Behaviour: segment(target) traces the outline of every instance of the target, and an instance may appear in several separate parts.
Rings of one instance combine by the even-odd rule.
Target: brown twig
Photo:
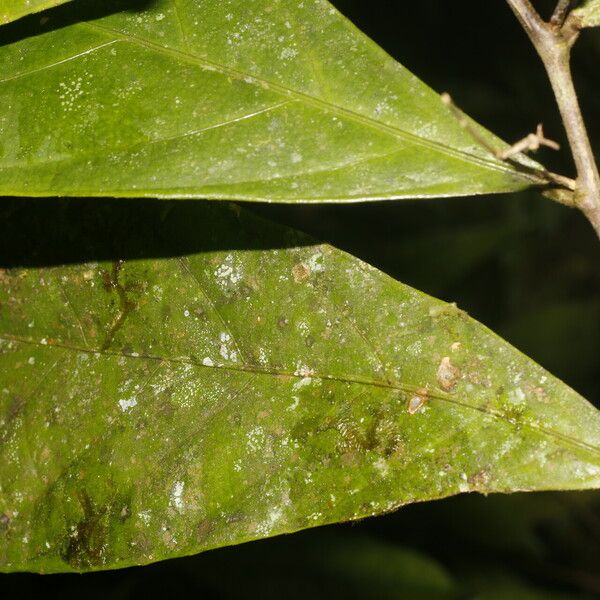
[[[477,143],[497,159],[510,163],[517,168],[526,170],[528,174],[537,176],[544,182],[558,185],[562,189],[554,190],[548,195],[553,199],[568,206],[574,207],[571,197],[576,188],[576,182],[571,179],[546,170],[540,171],[530,169],[521,163],[512,159],[518,154],[530,151],[537,151],[542,145],[556,150],[560,149],[559,144],[544,137],[543,126],[539,124],[535,133],[530,134],[508,148],[502,149],[496,148],[486,140],[472,123],[454,102],[451,96],[447,93],[442,93],[441,98],[442,102],[451,110],[461,127],[466,130],[473,139]]]
[[[508,148],[497,153],[497,157],[503,160],[506,160],[518,154],[525,152],[536,152],[541,146],[545,146],[555,150],[560,150],[560,145],[555,141],[545,138],[542,124],[538,124],[536,132],[528,135]]]
[[[557,5],[549,22],[556,27],[562,27],[569,13],[572,4],[572,0],[559,0]]]
[[[577,170],[577,188],[575,194],[575,204],[584,212],[600,238],[600,177],[591,146],[574,85],[570,65],[571,48],[580,33],[568,18],[570,2],[559,0],[553,16],[554,22],[545,23],[529,0],[506,0],[527,33],[543,62],[549,77],[559,108]]]

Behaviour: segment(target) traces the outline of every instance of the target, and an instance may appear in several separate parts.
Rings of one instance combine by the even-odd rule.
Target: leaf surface
[[[496,160],[461,127],[454,113],[440,102],[440,97],[358,31],[325,0],[298,2],[294,0],[158,0],[146,6],[134,3],[124,12],[122,2],[108,0],[99,6],[71,4],[55,12],[49,24],[21,23],[10,30],[10,42],[0,48],[0,195],[38,195],[135,196],[317,202],[467,195],[518,190],[540,182],[537,163],[526,162],[533,174],[526,175],[514,166]],[[481,130],[493,146],[502,147],[502,141]]]
[[[30,14],[42,11],[62,4],[71,0],[3,0],[0,10],[0,25],[10,22]]]
[[[595,27],[600,26],[600,0],[585,0],[580,7],[574,10],[573,14],[578,18],[579,22],[582,27]]]
[[[138,236],[156,235],[160,258],[41,267],[11,267],[0,272],[0,562],[4,570],[65,571],[106,569],[150,562],[335,522],[389,512],[405,504],[467,492],[596,488],[600,483],[600,417],[584,399],[457,308],[413,290],[347,254],[223,204],[189,205],[190,211],[175,210],[165,216],[158,231],[139,230]],[[86,248],[90,236],[59,229],[57,235],[77,248]],[[135,212],[117,211],[111,217],[136,236]],[[178,248],[188,240],[200,240],[200,253],[181,255]],[[41,236],[36,256],[45,259],[44,244],[57,244]],[[111,240],[115,229],[105,224],[102,233]]]

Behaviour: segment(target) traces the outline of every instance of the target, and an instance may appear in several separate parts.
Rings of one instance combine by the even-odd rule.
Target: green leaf
[[[452,196],[519,190],[540,181],[537,163],[526,162],[533,175],[494,158],[459,125],[457,118],[432,91],[357,30],[325,0],[298,2],[291,0],[158,0],[140,11],[122,11],[123,3],[111,0],[98,7],[64,6],[47,26],[29,22],[11,30],[10,42],[0,48],[0,195],[67,195],[260,200],[283,202],[355,201],[390,198]],[[482,131],[492,145],[503,146],[501,141]]]
[[[71,0],[3,0],[0,15],[0,25],[13,21],[27,15],[45,10],[62,4]]]
[[[595,27],[600,26],[600,0],[584,0],[581,6],[573,11],[573,13],[577,18],[581,27]]]
[[[85,219],[72,217],[80,229],[69,228],[68,212],[55,215],[57,236],[24,236],[38,250],[16,256],[0,274],[0,562],[4,570],[85,571],[141,564],[325,524],[387,513],[405,504],[467,492],[594,488],[600,486],[600,416],[583,398],[458,309],[397,282],[354,257],[226,205],[205,203],[168,212],[155,231],[139,220],[137,207],[109,210],[93,223],[102,240],[118,239],[121,226],[134,240],[152,237],[157,258],[43,267],[22,265],[24,255],[48,262],[47,248],[62,242],[85,253],[91,250]],[[5,221],[21,204],[17,201],[4,210],[3,219],[19,237],[22,221]],[[192,240],[200,253],[181,255]]]

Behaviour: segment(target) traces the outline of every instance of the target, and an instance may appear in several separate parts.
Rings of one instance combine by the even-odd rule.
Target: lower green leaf
[[[0,561],[3,570],[88,571],[142,564],[333,522],[358,519],[391,511],[405,504],[467,492],[594,488],[600,485],[600,415],[587,401],[457,308],[401,284],[351,256],[233,207],[202,204],[165,214],[159,231],[146,231],[127,208],[93,223],[108,240],[122,223],[133,222],[131,237],[157,234],[152,258],[42,267],[51,235],[29,243],[38,266],[14,259],[0,274]],[[65,214],[55,216],[59,236],[88,257],[107,258],[89,246],[88,224],[80,224],[81,235],[65,225]],[[193,239],[197,253],[179,254]]]

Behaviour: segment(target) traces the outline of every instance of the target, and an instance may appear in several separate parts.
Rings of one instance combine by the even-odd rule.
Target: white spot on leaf
[[[183,481],[176,481],[172,488],[170,499],[170,505],[180,512],[184,510],[183,494],[185,485]]]
[[[128,412],[129,410],[137,405],[137,401],[134,397],[130,399],[123,399],[118,402],[123,413],[124,412]]]

